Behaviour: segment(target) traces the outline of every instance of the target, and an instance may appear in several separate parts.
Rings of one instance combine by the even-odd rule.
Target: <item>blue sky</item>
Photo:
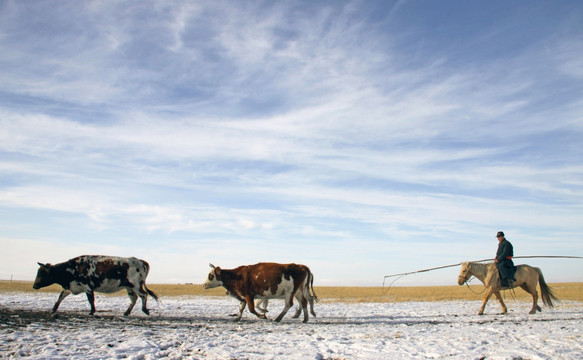
[[[173,2],[137,1],[0,1],[0,279],[34,279],[38,261],[56,263],[84,253],[142,257],[151,263],[149,283],[203,283],[210,263],[226,268],[263,261],[303,263],[311,267],[318,285],[382,285],[383,275],[491,257],[497,248],[496,231],[504,230],[518,255],[583,255],[583,5],[578,1],[447,1],[302,1],[268,2],[251,1]],[[541,267],[549,282],[582,281],[583,260],[528,260],[524,262]],[[401,279],[400,285],[456,284],[458,267]]]

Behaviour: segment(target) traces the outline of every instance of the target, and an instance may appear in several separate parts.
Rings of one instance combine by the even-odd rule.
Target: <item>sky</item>
[[[262,261],[307,264],[314,272],[316,286],[381,286],[386,275],[493,257],[497,247],[496,232],[502,230],[514,246],[515,255],[583,255],[583,4],[579,1],[284,1],[58,1],[0,1],[0,280],[34,280],[39,262],[55,264],[83,254],[135,256],[150,262],[149,283],[203,283],[211,263],[226,269]],[[516,259],[541,268],[548,282],[583,281],[583,260]],[[459,266],[402,278],[395,285],[456,285]]]

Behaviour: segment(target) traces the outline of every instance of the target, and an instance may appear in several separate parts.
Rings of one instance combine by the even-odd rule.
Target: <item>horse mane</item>
[[[488,263],[472,262],[468,262],[468,266],[472,267],[472,272],[474,272],[476,277],[482,277],[482,282],[486,277],[491,267],[494,263],[490,262]]]

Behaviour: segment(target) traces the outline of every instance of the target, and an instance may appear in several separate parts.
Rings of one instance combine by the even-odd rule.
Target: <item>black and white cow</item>
[[[53,308],[51,313],[54,314],[63,300],[70,294],[86,293],[91,309],[90,315],[95,314],[94,292],[111,293],[126,289],[131,302],[124,315],[129,316],[139,296],[142,301],[142,311],[149,316],[149,311],[146,306],[148,294],[158,301],[158,296],[146,287],[145,281],[149,271],[149,265],[146,261],[132,257],[128,258],[118,257],[85,255],[77,257],[55,265],[38,263],[40,267],[33,285],[33,289],[39,289],[56,283],[62,286],[63,290]]]

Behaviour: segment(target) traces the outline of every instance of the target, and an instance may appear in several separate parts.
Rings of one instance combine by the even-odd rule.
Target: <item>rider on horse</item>
[[[496,264],[499,272],[500,278],[500,282],[502,287],[511,287],[512,282],[516,281],[514,277],[516,269],[512,260],[513,254],[513,247],[511,243],[506,239],[504,233],[501,231],[499,231],[496,236],[498,239],[499,243],[495,259]]]

